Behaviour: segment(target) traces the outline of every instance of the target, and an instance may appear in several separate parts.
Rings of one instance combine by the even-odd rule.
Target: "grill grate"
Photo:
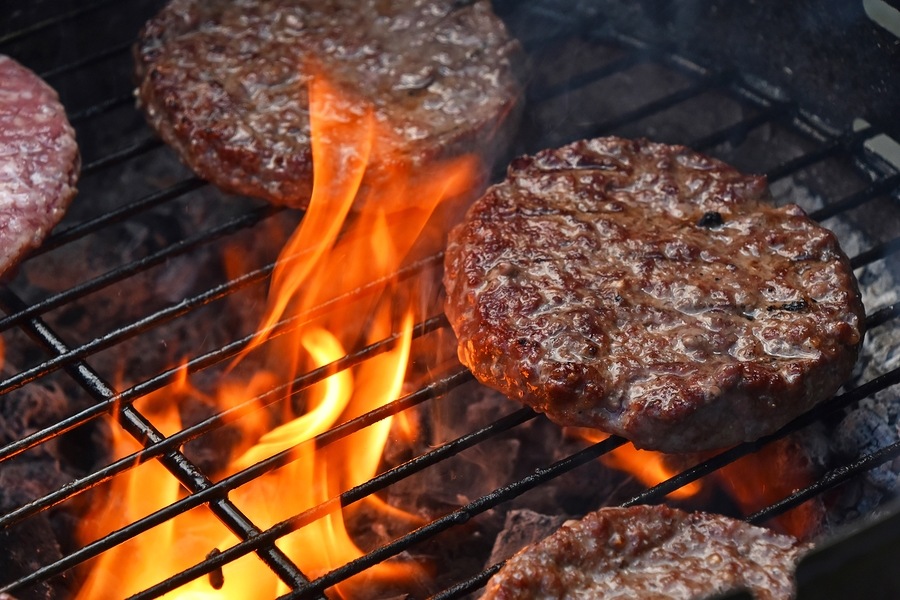
[[[0,446],[0,470],[13,459],[42,448],[109,415],[144,447],[133,455],[87,469],[65,484],[0,515],[0,532],[11,529],[77,498],[141,463],[158,459],[189,493],[176,502],[86,546],[71,549],[0,587],[13,595],[64,574],[113,547],[198,506],[207,505],[241,541],[133,597],[152,599],[253,552],[292,590],[283,598],[319,598],[332,586],[440,535],[585,465],[626,442],[613,436],[509,481],[353,561],[311,581],[274,543],[328,513],[328,505],[319,505],[262,531],[228,500],[228,493],[292,460],[286,451],[215,483],[180,450],[187,443],[214,432],[254,410],[288,400],[293,393],[395,346],[399,333],[380,340],[225,411],[218,412],[166,437],[132,404],[183,377],[221,368],[248,346],[255,332],[237,335],[225,343],[197,349],[182,365],[158,369],[128,385],[113,383],[118,375],[93,366],[107,352],[130,353],[132,341],[184,320],[211,318],[203,310],[266,283],[276,264],[270,259],[249,266],[242,272],[148,309],[145,315],[109,326],[106,314],[89,310],[95,294],[140,287],[148,274],[167,271],[280,219],[296,223],[303,214],[242,199],[226,198],[172,162],[149,186],[128,184],[123,174],[168,153],[143,125],[129,90],[128,29],[110,28],[100,45],[65,61],[38,51],[44,35],[58,30],[85,37],[84,27],[96,27],[96,13],[126,15],[136,24],[153,14],[160,2],[111,3],[103,0],[58,15],[38,14],[47,8],[38,2],[32,19],[13,20],[17,29],[0,33],[0,50],[41,71],[58,88],[76,126],[84,154],[83,191],[74,202],[81,206],[30,258],[22,273],[0,290],[0,333],[27,335],[29,363],[0,379],[0,393],[13,401],[32,387],[62,381],[81,390],[85,400],[71,413]],[[870,151],[868,143],[885,133],[874,126],[836,132],[776,90],[743,72],[715,70],[693,63],[668,48],[583,24],[539,3],[510,15],[512,23],[537,18],[554,25],[555,35],[522,39],[535,71],[516,153],[531,152],[582,137],[617,134],[682,143],[722,158],[749,172],[765,172],[777,193],[794,178],[827,188],[816,192],[825,202],[808,208],[816,220],[850,219],[872,240],[852,258],[854,269],[884,261],[893,270],[900,245],[899,172],[889,160]],[[186,219],[194,202],[208,197],[212,206],[229,205],[223,217],[205,219],[201,230],[162,240],[145,240],[134,258],[50,292],[36,292],[27,267],[60,254],[79,254],[84,242],[153,218]],[[846,391],[768,437],[722,452],[625,501],[624,505],[662,501],[667,494],[808,425],[832,420],[844,409],[900,382],[900,369],[894,369]],[[508,414],[422,453],[341,494],[336,500],[345,507],[537,418],[531,410],[510,407]],[[423,411],[472,382],[471,374],[457,364],[394,402],[334,428],[314,439],[317,447],[326,446],[387,417],[418,407]],[[900,441],[831,470],[813,484],[747,517],[759,524],[899,456]],[[445,582],[434,598],[459,598],[478,590],[500,566],[496,565]],[[898,304],[868,306],[868,329],[897,328]],[[398,280],[421,278],[441,267],[440,253],[403,268]],[[416,340],[449,332],[444,317],[437,313],[414,326]],[[326,305],[275,325],[276,334],[285,334],[330,307]],[[580,53],[582,68],[570,64],[561,77],[556,56]],[[89,335],[67,326],[72,314],[86,311]],[[91,212],[92,201],[101,194],[117,201],[112,205]],[[711,121],[692,118],[706,108],[717,114]],[[110,137],[109,122],[127,124]],[[105,82],[86,91],[82,82]]]

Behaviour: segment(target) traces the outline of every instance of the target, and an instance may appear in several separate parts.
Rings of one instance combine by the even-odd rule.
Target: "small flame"
[[[278,547],[296,562],[307,577],[314,578],[363,555],[346,530],[339,494],[375,476],[391,429],[390,417],[318,449],[312,439],[330,428],[400,397],[409,359],[420,292],[399,287],[393,276],[419,240],[437,206],[472,189],[481,167],[473,156],[451,160],[415,173],[403,161],[382,159],[376,185],[363,185],[367,167],[375,158],[394,157],[397,148],[377,125],[371,109],[362,113],[319,77],[310,82],[311,141],[314,167],[312,198],[301,224],[286,243],[272,276],[269,303],[255,338],[229,369],[231,381],[221,387],[214,401],[223,409],[240,405],[279,382],[292,382],[298,373],[327,367],[354,349],[400,332],[396,346],[349,369],[333,372],[313,386],[296,392],[303,410],[297,415],[289,402],[280,425],[269,430],[270,413],[262,409],[240,420],[245,438],[256,441],[241,448],[224,474],[235,473],[286,449],[294,460],[231,492],[228,498],[258,526],[264,529],[315,506],[323,506],[329,514],[279,540]],[[100,555],[78,597],[83,598],[123,597],[142,590],[203,560],[211,551],[222,550],[239,542],[204,504]],[[168,505],[184,494],[170,473],[155,461],[138,466],[111,482],[110,501],[86,519],[80,535],[86,543]],[[215,587],[206,579],[194,580],[166,596],[179,599],[270,598],[290,591],[255,555],[248,555],[225,565]],[[185,380],[140,400],[137,407],[161,429],[173,432],[181,428],[173,398],[198,392]],[[420,577],[421,566],[385,562],[329,590],[331,597],[350,597],[358,585]],[[235,381],[239,364],[260,348],[268,352],[270,369],[258,372],[243,384]],[[420,520],[369,496],[365,502],[390,519],[416,527]],[[278,324],[294,317],[308,321],[277,338],[270,337]],[[120,433],[114,443],[120,457],[139,447]],[[227,269],[240,269],[240,252],[231,252]],[[414,423],[406,419],[397,429],[415,435]],[[377,291],[360,296],[350,292],[374,284]],[[324,304],[331,306],[323,316],[307,317]]]
[[[751,454],[744,456],[716,472],[716,476],[733,498],[744,514],[748,515],[781,500],[796,491],[812,484],[817,479],[818,474],[802,444],[793,437],[789,436],[770,443]],[[816,534],[822,521],[824,509],[819,498],[803,503],[789,511],[773,518],[767,526],[803,540],[809,539]]]
[[[666,454],[657,452],[637,449],[632,444],[626,444],[616,448],[600,457],[601,462],[606,466],[618,470],[629,473],[647,487],[652,487],[676,475],[677,471],[669,467],[665,461]],[[668,497],[675,499],[685,499],[697,495],[702,489],[702,484],[698,481],[693,481],[669,493]],[[582,428],[571,428],[577,435],[592,443],[597,443],[609,437],[606,433]]]

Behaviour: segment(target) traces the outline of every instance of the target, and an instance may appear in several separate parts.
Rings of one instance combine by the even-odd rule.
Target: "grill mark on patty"
[[[560,424],[594,427],[626,437],[643,447],[679,453],[724,447],[767,434],[835,392],[851,371],[863,333],[864,313],[851,267],[832,234],[811,220],[796,206],[773,207],[764,181],[682,147],[610,138],[583,141],[514,160],[505,181],[489,189],[451,233],[445,257],[446,312],[460,341],[460,358],[481,381],[544,412]],[[517,339],[531,340],[526,349]]]

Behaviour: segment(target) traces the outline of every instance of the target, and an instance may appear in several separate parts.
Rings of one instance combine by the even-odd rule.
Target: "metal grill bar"
[[[815,211],[810,214],[811,218],[820,221],[839,215],[841,213],[857,208],[870,201],[878,197],[897,192],[900,188],[900,173],[880,179],[874,182],[866,188],[857,193],[836,202],[831,203]]]
[[[847,151],[854,146],[860,145],[867,139],[876,135],[871,127],[867,127],[858,131],[843,136],[820,148],[788,161],[771,170],[766,175],[771,182],[780,179],[843,151]]]
[[[103,101],[86,108],[78,111],[74,111],[69,114],[69,120],[74,126],[88,120],[109,112],[118,108],[128,107],[133,105],[134,99],[132,94],[127,93]]]
[[[174,257],[184,254],[201,246],[256,224],[260,221],[275,214],[276,210],[269,207],[264,207],[252,212],[239,216],[224,224],[197,235],[186,238],[150,255],[99,276],[82,284],[30,306],[23,306],[21,311],[0,319],[0,331],[20,323],[24,320],[57,308],[75,299],[83,297],[118,282],[122,281]]]
[[[0,322],[0,331],[16,326],[28,330],[54,354],[49,360],[0,382],[0,394],[9,392],[63,368],[97,400],[95,406],[0,449],[0,462],[120,407],[121,425],[143,443],[145,448],[1,517],[0,528],[9,527],[77,495],[142,462],[159,458],[192,494],[7,586],[10,592],[61,573],[192,508],[208,503],[224,522],[242,532],[244,541],[138,594],[137,598],[153,598],[251,553],[261,553],[276,573],[295,589],[284,598],[317,597],[329,587],[586,463],[626,441],[612,437],[493,492],[309,583],[286,556],[279,555],[274,544],[280,538],[316,520],[337,505],[346,506],[535,416],[524,409],[432,450],[324,503],[261,532],[226,501],[228,492],[292,460],[287,451],[214,484],[178,452],[178,447],[251,411],[251,404],[267,406],[285,399],[287,388],[304,388],[337,369],[344,369],[393,344],[393,336],[276,388],[236,408],[219,413],[170,437],[163,437],[130,403],[172,382],[181,369],[169,369],[129,389],[117,393],[83,362],[89,356],[266,278],[274,266],[270,264],[78,346],[68,348],[38,317],[194,248],[259,223],[270,209],[261,209],[177,243],[143,260],[134,262],[27,307],[5,291],[0,298],[11,311]],[[727,93],[756,111],[747,118],[697,138],[692,145],[701,150],[729,142],[736,145],[753,130],[766,124],[800,131],[818,143],[816,149],[770,169],[770,179],[784,177],[832,157],[856,159],[864,142],[879,134],[871,128],[838,136],[825,134],[806,122],[798,108],[753,89],[735,73],[715,73],[634,40],[616,37],[612,41],[625,55],[555,86],[531,93],[531,102],[551,102],[564,94],[651,60],[689,76],[687,87],[607,120],[583,136],[608,132],[640,121],[711,91]],[[704,476],[776,439],[900,381],[896,370],[821,405],[768,438],[723,453],[628,500],[626,504],[658,500],[675,489]],[[35,257],[184,195],[206,184],[192,178],[113,212],[57,233],[36,253]],[[448,390],[472,379],[463,369],[386,406],[324,433],[312,442],[323,446],[384,418],[445,394]],[[825,479],[749,517],[752,521],[770,518],[864,470],[900,454],[896,444],[828,474]],[[862,190],[812,213],[816,219],[830,218],[882,196],[897,193],[900,174],[888,172]],[[145,139],[86,164],[85,176],[134,160],[162,144],[156,139]],[[191,374],[223,362],[247,346],[249,336],[190,360],[184,368]],[[84,122],[134,102],[130,95],[102,100],[73,115],[72,121]],[[853,259],[856,268],[892,255],[900,246],[900,238],[877,243]],[[458,598],[478,588],[500,567],[496,565],[440,593],[437,598]],[[91,66],[125,49],[123,45],[45,72],[48,77]],[[870,329],[894,320],[900,313],[897,304],[871,311],[866,320]],[[416,326],[416,337],[448,327],[443,317],[435,317]],[[279,322],[277,334],[299,326],[303,318]],[[106,0],[69,14],[68,19],[111,2]],[[0,38],[1,44],[26,35],[27,31]],[[609,43],[608,37],[584,35],[596,43]],[[565,17],[555,8],[550,16],[562,23]],[[433,266],[443,258],[438,255],[427,259]]]
[[[387,560],[420,541],[431,538],[455,525],[462,524],[474,517],[508,500],[521,495],[525,492],[589,462],[628,442],[617,436],[612,436],[556,462],[546,468],[538,469],[531,475],[483,496],[468,504],[424,526],[381,547],[361,558],[350,562],[326,575],[309,583],[282,597],[278,600],[310,598],[331,586],[353,575],[361,572],[373,564]]]
[[[868,250],[859,254],[851,259],[851,266],[855,269],[865,265],[887,257],[897,252],[900,248],[900,236],[887,242],[881,243],[874,246]]]
[[[555,86],[548,86],[534,93],[528,98],[531,103],[541,103],[550,101],[574,90],[580,89],[586,85],[628,69],[649,60],[653,56],[649,53],[645,54],[635,52],[626,55]]]
[[[127,42],[113,45],[103,51],[51,69],[40,73],[40,76],[45,79],[50,79],[86,67],[90,66],[103,61],[120,54],[126,53],[130,48],[134,41]]]
[[[872,329],[900,316],[900,304],[893,304],[870,313],[867,317],[866,321],[868,329]]]
[[[109,154],[82,167],[82,177],[89,176],[100,170],[105,169],[141,155],[164,145],[159,138],[146,138],[116,152]]]
[[[86,3],[76,9],[60,14],[48,18],[23,28],[0,37],[0,45],[4,45],[12,42],[40,32],[50,27],[66,23],[82,16],[101,9],[108,5],[116,2],[116,0],[98,0],[91,3]]]
[[[148,195],[116,210],[111,211],[89,221],[68,228],[50,236],[41,247],[33,252],[30,256],[36,256],[62,246],[115,223],[120,223],[135,215],[148,209],[166,202],[177,199],[190,192],[208,185],[208,183],[198,178],[191,177],[160,191]],[[0,324],[0,331],[6,326]]]
[[[805,488],[798,490],[787,497],[747,517],[747,521],[754,524],[761,524],[770,519],[784,513],[810,499],[900,456],[900,441],[892,444],[863,457],[852,463],[834,469],[825,474],[813,484]]]
[[[192,359],[182,366],[167,370],[144,382],[51,427],[25,437],[0,449],[0,461],[10,458],[47,440],[110,411],[111,407],[127,405],[174,382],[184,372],[191,374],[230,359],[246,348],[259,332],[255,332],[226,346]],[[301,389],[320,381],[326,373],[347,368],[387,349],[397,338],[392,337],[384,339],[317,370],[305,373],[291,382],[283,384],[255,398],[224,411],[196,425],[171,436],[168,441],[175,447],[243,415],[249,407],[272,404],[285,389]],[[165,309],[141,321],[112,333],[110,337],[125,337],[136,328],[143,328],[151,320],[154,325],[190,309],[192,305],[204,305],[236,290],[263,279],[271,273],[274,263],[264,267],[169,309]],[[294,330],[315,317],[326,313],[342,300],[361,297],[376,288],[380,281],[374,281],[364,287],[322,304],[294,317],[280,321],[265,333],[273,338]],[[87,348],[103,342],[104,338],[60,354],[38,366],[29,375],[34,379],[55,368],[71,366],[72,360],[88,355]],[[398,281],[414,276],[441,257],[433,257],[412,264],[397,273]],[[447,324],[442,316],[418,324],[413,331],[414,337],[419,337]],[[0,528],[18,520],[9,520],[15,512],[0,519]],[[2,384],[11,386],[15,383],[8,380]],[[96,480],[87,478],[95,484],[107,478]],[[85,483],[83,489],[91,487]],[[70,485],[64,489],[71,491]]]
[[[772,106],[764,108],[758,113],[717,131],[690,142],[688,146],[699,151],[705,151],[726,142],[730,142],[736,145],[755,129],[767,123],[783,119],[792,114],[791,108],[785,105],[773,104]]]
[[[160,461],[187,490],[197,492],[211,486],[212,482],[179,451],[173,450],[159,457]],[[115,413],[121,426],[139,442],[145,445],[162,442],[165,437],[132,406],[123,406]],[[227,527],[242,540],[258,535],[259,530],[244,514],[227,499],[216,499],[207,505]],[[289,558],[276,546],[259,549],[258,555],[282,581],[293,588],[307,580]],[[85,363],[79,363],[67,370],[72,377],[100,403],[116,395],[113,389]],[[31,318],[26,329],[36,341],[50,351],[60,353],[67,352],[66,344],[37,318]],[[22,302],[9,291],[4,289],[1,300],[7,309],[21,310]],[[3,591],[14,591],[19,587],[13,584]]]
[[[47,565],[14,584],[23,586],[58,575],[160,524],[201,505],[227,496],[228,492],[256,479],[261,475],[296,460],[291,451],[284,451],[193,493],[78,550],[58,561]],[[221,564],[253,552],[259,551],[279,538],[327,514],[330,504],[326,503],[313,508],[285,522],[258,534],[186,571],[147,590],[144,594],[162,594],[211,571]],[[400,399],[336,427],[306,442],[322,448],[387,417],[439,396],[472,379],[468,371],[461,370]],[[121,459],[66,488],[67,498],[55,498],[55,504],[71,497],[73,488],[83,491],[135,466],[164,455],[208,430],[208,423],[234,419],[239,407],[219,414],[196,426],[184,429],[168,438]],[[514,425],[498,422],[460,441],[450,443],[416,459],[409,464],[381,475],[341,495],[340,502],[346,506],[387,486],[398,478],[421,470],[445,456],[455,454],[481,440],[505,430]],[[6,516],[0,527],[23,520],[38,510],[35,502]],[[317,370],[315,379],[308,374],[300,385],[307,387],[327,376],[330,365]]]
[[[690,85],[686,88],[632,110],[594,126],[584,132],[585,137],[594,137],[606,135],[627,124],[632,123],[675,106],[715,88],[725,87],[734,81],[734,73],[722,73],[713,74]]]

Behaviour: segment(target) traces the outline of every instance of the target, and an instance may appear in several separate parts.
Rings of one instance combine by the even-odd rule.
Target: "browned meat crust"
[[[794,572],[796,563],[807,547],[793,538],[720,515],[687,512],[662,506],[636,506],[628,508],[605,508],[590,514],[579,521],[566,523],[551,536],[513,556],[488,583],[483,600],[536,600],[568,598],[640,599],[698,599],[746,588],[759,600],[789,599],[795,595]]]
[[[413,0],[386,2],[379,0],[174,0],[144,26],[135,49],[139,102],[153,127],[197,174],[226,190],[299,207],[306,206],[312,185],[307,83],[314,69],[321,70],[361,113],[363,103],[373,105],[377,119],[396,137],[401,149],[390,159],[381,156],[380,162],[409,161],[414,167],[435,159],[474,151],[486,157],[505,143],[521,90],[513,71],[519,47],[485,1]]]
[[[593,427],[629,438],[638,446],[674,453],[725,447],[770,433],[835,392],[850,374],[863,333],[864,311],[853,273],[833,234],[812,221],[797,206],[772,207],[763,178],[743,175],[731,167],[682,147],[604,137],[514,160],[505,181],[489,189],[451,233],[445,261],[446,312],[459,339],[459,356],[479,380],[541,411],[560,424]]]
[[[9,57],[0,55],[0,250],[0,274],[5,274],[30,250],[38,246],[62,217],[75,194],[80,167],[80,157],[75,135],[56,92],[35,74]]]

